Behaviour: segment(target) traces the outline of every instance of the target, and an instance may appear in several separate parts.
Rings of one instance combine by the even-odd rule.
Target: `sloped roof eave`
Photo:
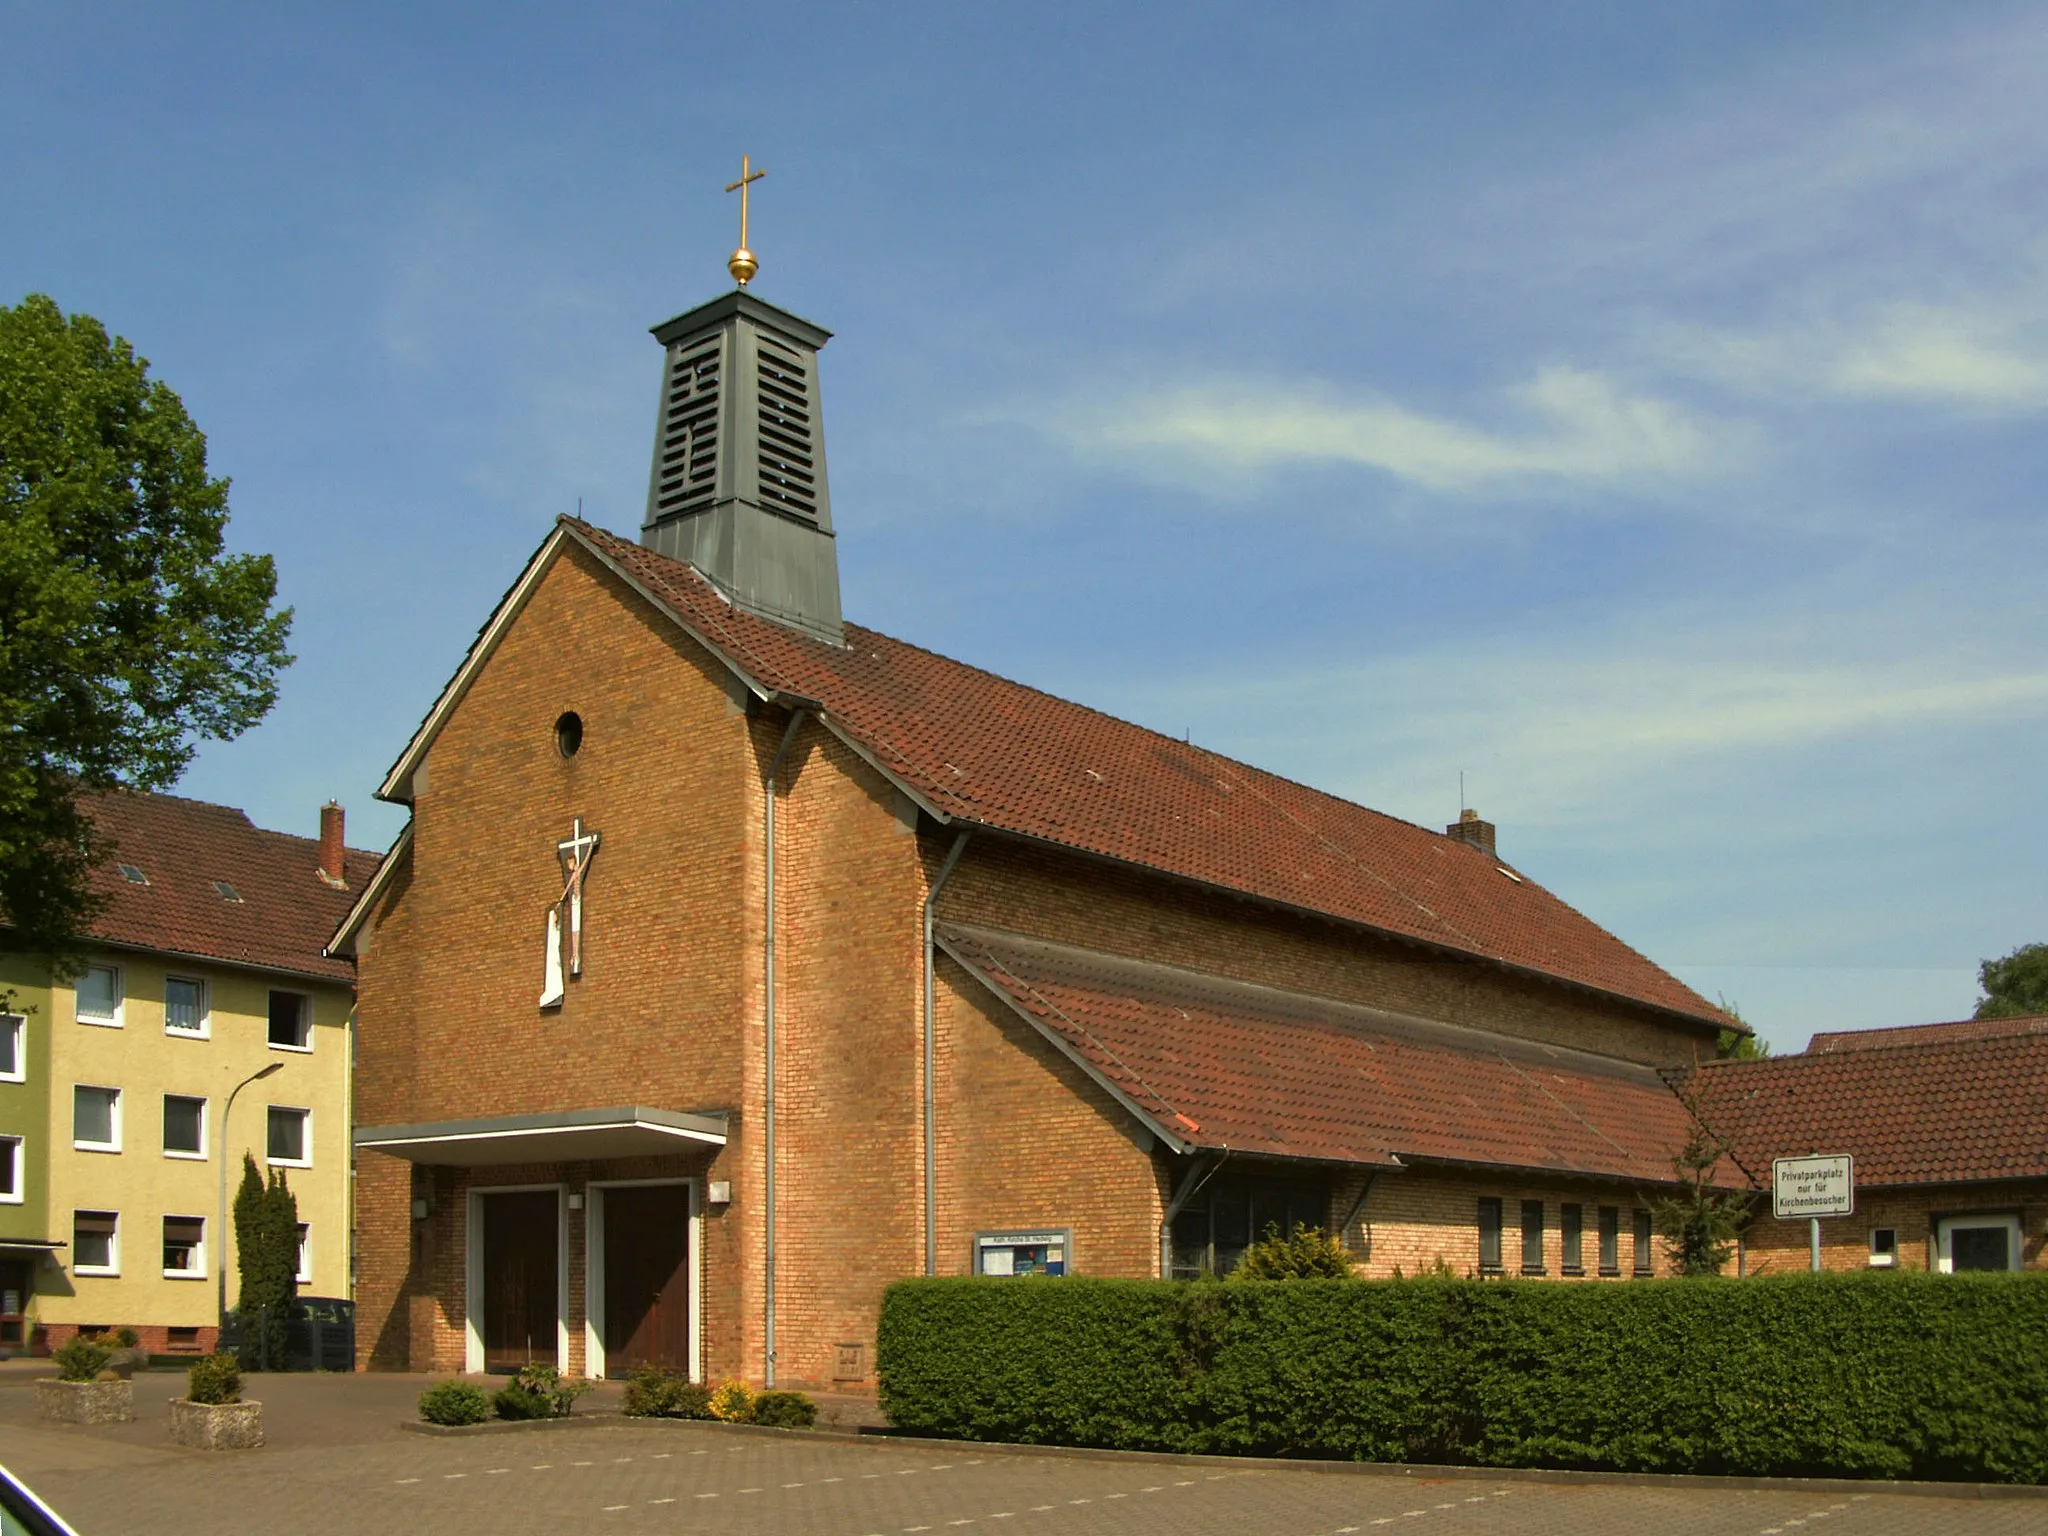
[[[323,948],[322,955],[338,958],[354,956],[354,938],[394,878],[402,860],[409,859],[413,838],[413,822],[408,820],[384,856],[377,871]]]

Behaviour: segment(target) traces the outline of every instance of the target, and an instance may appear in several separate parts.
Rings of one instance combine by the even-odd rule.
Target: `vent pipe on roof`
[[[346,889],[345,860],[345,811],[338,802],[330,800],[320,810],[320,845],[318,873],[323,882],[337,889]]]
[[[1495,824],[1482,820],[1474,808],[1461,809],[1459,821],[1446,827],[1445,835],[1480,849],[1489,855],[1497,857]]]
[[[825,458],[816,355],[831,333],[745,292],[735,291],[653,328],[665,352],[652,470],[641,544],[693,566],[741,608],[836,644],[844,644],[836,557]]]

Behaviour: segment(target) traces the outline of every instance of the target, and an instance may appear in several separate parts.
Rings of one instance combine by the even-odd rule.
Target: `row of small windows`
[[[74,983],[76,1020],[81,1023],[112,1027],[123,1026],[123,975],[119,966],[91,965],[81,972]],[[166,978],[164,994],[165,1032],[205,1039],[210,1033],[209,987],[203,980],[175,977]],[[304,1051],[312,1049],[312,1000],[307,994],[273,989],[268,993],[268,1043],[275,1048]]]
[[[123,1150],[123,1090],[117,1087],[74,1085],[73,1144],[77,1150],[118,1153]],[[163,1095],[162,1124],[162,1152],[169,1157],[204,1159],[207,1155],[208,1101],[202,1097],[170,1094]],[[266,1107],[266,1159],[274,1165],[311,1167],[311,1109],[272,1105]]]
[[[1504,1273],[1504,1240],[1505,1202],[1499,1197],[1481,1197],[1478,1201],[1479,1269],[1482,1274]],[[1525,1275],[1546,1274],[1546,1203],[1540,1199],[1520,1201],[1520,1272]],[[1586,1207],[1578,1203],[1563,1203],[1559,1208],[1561,1272],[1569,1276],[1586,1274]],[[1597,1273],[1608,1277],[1621,1274],[1622,1207],[1607,1205],[1594,1207]],[[1631,1273],[1642,1277],[1654,1271],[1654,1232],[1651,1211],[1633,1207],[1627,1212],[1631,1239]]]
[[[82,1210],[74,1211],[72,1237],[72,1272],[80,1276],[117,1277],[122,1273],[122,1218],[118,1211]],[[207,1219],[201,1216],[171,1214],[161,1217],[161,1268],[165,1278],[205,1279],[208,1274]],[[308,1223],[297,1224],[297,1278],[300,1283],[310,1283],[310,1228]]]

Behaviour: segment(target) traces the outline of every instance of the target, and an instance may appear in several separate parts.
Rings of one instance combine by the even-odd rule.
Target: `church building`
[[[1670,1187],[1687,1114],[1660,1073],[1709,1059],[1731,1019],[1498,855],[1493,827],[1470,814],[1443,832],[1404,822],[844,620],[818,379],[827,332],[739,288],[654,329],[665,354],[646,517],[634,540],[564,517],[537,547],[378,791],[412,819],[330,945],[357,962],[358,1351],[369,1368],[503,1370],[534,1358],[594,1376],[655,1364],[786,1387],[869,1390],[881,1292],[914,1275],[1190,1277],[1227,1271],[1258,1234],[1303,1222],[1338,1234],[1368,1275],[1445,1268],[1598,1282],[1666,1271],[1647,1206]]]

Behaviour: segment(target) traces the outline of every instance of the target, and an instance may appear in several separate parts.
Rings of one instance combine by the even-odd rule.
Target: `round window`
[[[563,713],[555,723],[555,739],[558,751],[563,758],[573,757],[579,751],[583,738],[583,724],[580,715],[572,711]]]

